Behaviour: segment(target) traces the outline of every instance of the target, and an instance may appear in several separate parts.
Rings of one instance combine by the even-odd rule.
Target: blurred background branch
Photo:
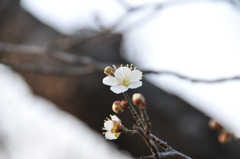
[[[95,60],[89,56],[83,56],[66,52],[54,50],[50,48],[48,49],[43,47],[26,45],[21,45],[11,44],[0,42],[0,62],[9,66],[19,71],[30,72],[50,74],[57,75],[80,76],[98,72],[102,72],[106,66],[111,66],[111,63],[103,62]],[[169,75],[174,76],[181,79],[196,83],[207,83],[209,84],[229,81],[240,80],[240,76],[226,77],[215,79],[202,79],[190,77],[176,72],[164,70],[160,71],[146,70],[142,70],[144,74],[148,74]],[[6,58],[11,55],[16,55],[21,56],[21,54],[26,55],[33,58],[31,61],[37,61],[36,59],[43,57],[50,58],[59,62],[67,63],[65,66],[50,66],[22,63],[24,64],[15,64]],[[115,65],[119,66],[119,63],[115,64]]]

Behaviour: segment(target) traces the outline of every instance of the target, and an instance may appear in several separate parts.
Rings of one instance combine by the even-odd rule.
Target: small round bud
[[[225,144],[223,143],[227,143],[230,142],[231,138],[231,135],[227,132],[223,131],[225,132],[221,132],[218,137],[218,140],[219,142]]]
[[[222,125],[215,120],[212,119],[208,121],[210,122],[208,123],[210,128],[214,130],[222,130],[223,129]]]
[[[112,109],[115,113],[119,114],[123,112],[125,108],[125,107],[122,103],[121,101],[115,101],[114,103],[113,101]]]
[[[126,100],[121,100],[121,106],[122,104],[123,108],[125,108],[129,105],[128,104]]]
[[[145,106],[147,105],[145,101],[145,99],[143,95],[139,93],[134,93],[132,97],[132,100],[133,104],[140,107]]]
[[[108,66],[104,69],[104,73],[109,76],[114,76],[114,69],[112,67]]]

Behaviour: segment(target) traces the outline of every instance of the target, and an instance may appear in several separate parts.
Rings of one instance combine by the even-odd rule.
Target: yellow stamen
[[[116,69],[117,71],[117,67],[114,65],[112,65],[115,71]]]

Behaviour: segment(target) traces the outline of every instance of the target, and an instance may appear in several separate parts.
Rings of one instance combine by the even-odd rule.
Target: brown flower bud
[[[108,66],[104,69],[104,73],[109,76],[114,76],[114,69],[112,67]]]
[[[123,101],[115,101],[114,103],[113,101],[112,109],[115,113],[119,114],[123,112],[126,106],[126,100],[125,102]]]
[[[142,107],[147,105],[145,99],[143,95],[139,93],[134,93],[132,97],[132,100],[133,104],[139,107]]]
[[[231,141],[231,135],[227,132],[224,131],[222,132],[218,135],[218,140],[219,142],[225,144],[223,143],[227,143]]]
[[[208,123],[210,128],[214,130],[222,130],[223,129],[222,125],[215,120],[212,119],[208,121],[210,122]]]
[[[122,104],[123,108],[125,108],[129,105],[128,104],[126,100],[121,100],[121,106]]]

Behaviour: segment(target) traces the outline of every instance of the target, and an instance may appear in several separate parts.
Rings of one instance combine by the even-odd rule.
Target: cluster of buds
[[[125,109],[128,105],[128,103],[124,100],[120,100],[122,101],[114,101],[112,105],[112,109],[114,113],[115,112],[117,114],[121,114]]]
[[[230,133],[224,129],[224,127],[219,123],[215,120],[211,119],[209,121],[209,127],[214,130],[217,130],[219,133],[218,137],[218,141],[221,143],[227,143],[231,141],[232,140],[232,136],[231,133]]]

